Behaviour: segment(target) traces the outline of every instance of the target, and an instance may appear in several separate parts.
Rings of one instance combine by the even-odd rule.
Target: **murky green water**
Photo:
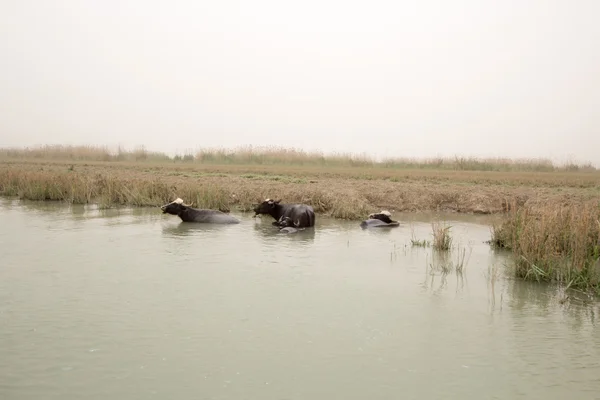
[[[361,231],[357,223],[319,219],[314,234],[275,235],[269,221],[243,216],[241,225],[208,227],[181,224],[176,217],[161,214],[158,209],[109,211],[44,203],[26,203],[0,200],[0,399],[346,399],[600,399],[600,334],[596,318],[599,306],[574,299],[561,304],[555,290],[507,279],[500,274],[505,260],[482,241],[489,239],[489,228],[466,216],[452,222],[454,239],[466,250],[464,273],[444,272],[430,249],[410,247],[411,234],[420,239],[430,239],[430,227],[426,216],[408,216],[412,221],[392,230]],[[460,255],[455,251],[448,262],[455,262]]]

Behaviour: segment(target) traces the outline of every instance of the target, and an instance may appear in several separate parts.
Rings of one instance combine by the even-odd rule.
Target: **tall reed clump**
[[[364,154],[337,153],[325,155],[322,151],[306,151],[301,149],[272,146],[241,146],[234,149],[212,149],[208,148],[200,149],[196,154],[194,158],[195,162],[203,164],[273,165],[301,165],[324,166],[347,166],[362,167],[373,166],[375,162],[372,158]]]
[[[0,149],[0,158],[7,159],[38,159],[43,160],[102,161],[106,162],[111,161],[143,161],[164,162],[171,161],[171,157],[166,154],[159,152],[149,151],[143,146],[139,146],[132,150],[127,150],[121,147],[112,151],[106,146],[94,146],[44,145],[24,148],[4,148]]]
[[[515,272],[518,277],[540,281],[558,282],[567,284],[572,287],[591,289],[600,292],[600,205],[596,201],[580,204],[549,204],[535,209],[531,206],[516,207],[511,210],[502,224],[493,227],[491,243],[497,247],[505,248],[514,254]]]
[[[434,249],[444,251],[448,251],[451,247],[452,242],[452,238],[450,235],[450,226],[446,226],[446,224],[439,221],[433,221],[432,226],[433,243],[432,245]]]
[[[189,149],[183,154],[171,155],[161,152],[148,150],[143,146],[139,146],[130,151],[120,146],[114,150],[106,146],[92,146],[44,145],[24,148],[0,148],[0,159],[13,160],[17,159],[26,160],[36,159],[43,160],[120,162],[159,163],[188,163],[222,165],[285,165],[327,167],[353,167],[366,168],[447,170],[452,171],[555,172],[595,172],[599,170],[589,162],[576,163],[572,160],[561,166],[547,159],[529,159],[483,158],[458,156],[452,157],[418,158],[397,157],[379,160],[365,153],[336,152],[327,154],[321,151],[307,151],[302,149],[271,146],[240,146],[228,149],[222,148],[201,148],[196,151]]]

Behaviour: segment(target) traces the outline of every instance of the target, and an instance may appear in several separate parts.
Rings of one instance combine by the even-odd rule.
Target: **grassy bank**
[[[32,200],[56,200],[74,203],[98,203],[105,207],[114,205],[157,206],[178,197],[199,207],[246,210],[253,204],[265,198],[280,198],[285,202],[302,202],[313,205],[316,211],[340,218],[359,219],[371,212],[386,209],[398,211],[443,211],[473,213],[501,213],[510,209],[512,205],[562,203],[567,202],[580,203],[599,198],[599,173],[554,172],[550,173],[405,170],[365,167],[330,167],[262,165],[213,165],[195,164],[187,165],[141,162],[103,162],[39,160],[4,160],[0,165],[0,195],[13,195]]]

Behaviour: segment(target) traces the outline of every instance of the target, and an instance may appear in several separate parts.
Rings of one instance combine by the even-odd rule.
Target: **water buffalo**
[[[182,199],[178,198],[170,203],[161,206],[161,212],[179,216],[183,222],[209,223],[224,224],[236,224],[240,222],[239,220],[232,216],[217,210],[203,209],[199,209],[193,208],[189,205],[184,204]]]
[[[280,200],[275,201],[267,198],[266,200],[254,207],[255,217],[262,214],[266,214],[272,216],[275,220],[274,225],[283,228],[293,227],[294,228],[304,228],[314,226],[315,220],[315,214],[313,209],[311,206],[302,204],[280,204]]]
[[[364,229],[372,227],[395,227],[399,226],[399,222],[391,219],[391,212],[383,210],[379,213],[374,213],[369,215],[367,220],[362,221],[359,225]]]

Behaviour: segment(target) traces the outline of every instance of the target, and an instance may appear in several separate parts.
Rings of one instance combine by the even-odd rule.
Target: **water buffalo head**
[[[255,212],[255,217],[260,214],[271,214],[274,209],[278,206],[281,200],[277,200],[277,201],[270,199],[266,199],[255,207],[254,207],[253,211]]]
[[[191,207],[191,204],[188,205],[183,203],[183,201],[181,198],[177,198],[177,199],[170,203],[168,203],[160,207],[163,213],[167,213],[173,215],[179,215],[180,212],[184,211],[187,207]]]

